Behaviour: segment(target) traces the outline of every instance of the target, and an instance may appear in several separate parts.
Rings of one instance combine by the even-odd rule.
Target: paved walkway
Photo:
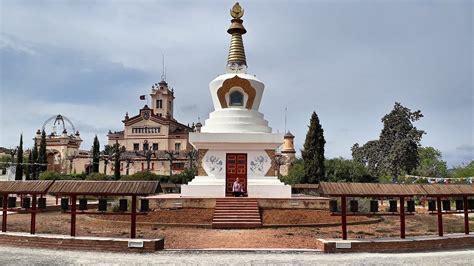
[[[31,265],[36,264],[49,265],[80,264],[84,265],[101,264],[117,264],[126,265],[149,264],[167,264],[180,265],[184,264],[201,265],[269,265],[341,265],[427,265],[431,266],[438,265],[471,265],[474,261],[474,250],[453,251],[447,252],[393,254],[372,254],[366,253],[344,254],[325,254],[310,252],[257,251],[165,251],[152,254],[135,254],[83,252],[17,248],[0,246],[1,265]]]

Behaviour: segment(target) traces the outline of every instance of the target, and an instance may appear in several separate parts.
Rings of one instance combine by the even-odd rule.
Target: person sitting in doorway
[[[239,178],[236,178],[235,182],[233,184],[232,190],[234,197],[240,197],[242,194],[242,186],[239,181]]]

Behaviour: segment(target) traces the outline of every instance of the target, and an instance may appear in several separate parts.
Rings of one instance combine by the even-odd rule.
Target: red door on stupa
[[[226,157],[226,196],[232,196],[232,190],[233,184],[238,177],[239,181],[243,189],[244,194],[247,195],[247,154],[227,154]]]

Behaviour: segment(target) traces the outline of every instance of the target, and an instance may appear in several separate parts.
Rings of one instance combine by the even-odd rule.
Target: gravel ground
[[[310,252],[264,251],[167,251],[150,254],[130,254],[83,252],[65,251],[4,247],[0,246],[0,265],[53,265],[76,264],[87,265],[100,264],[129,265],[151,264],[164,265],[181,265],[185,264],[200,265],[304,265],[423,265],[472,265],[474,261],[474,250],[468,250],[444,252],[420,253],[388,254],[359,253],[353,254],[325,254]]]

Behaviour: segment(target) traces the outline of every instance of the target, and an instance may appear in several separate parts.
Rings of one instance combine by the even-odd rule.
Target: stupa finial
[[[247,66],[245,53],[242,36],[244,34],[247,32],[243,25],[243,21],[241,18],[244,14],[244,10],[237,1],[230,11],[231,17],[232,15],[231,25],[227,31],[228,33],[232,35],[231,40],[228,57],[227,65],[230,70],[236,71],[243,70],[245,71]]]
[[[240,19],[244,14],[244,10],[240,5],[238,2],[236,2],[233,7],[230,11],[231,16],[236,19]]]

